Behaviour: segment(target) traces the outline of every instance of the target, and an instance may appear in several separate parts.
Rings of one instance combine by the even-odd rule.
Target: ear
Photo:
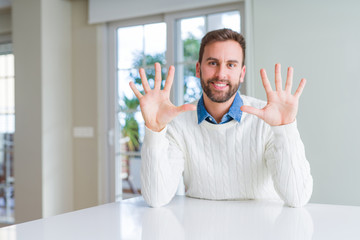
[[[244,65],[241,70],[240,81],[242,84],[244,81],[244,79],[246,71],[246,66]]]
[[[200,78],[200,74],[201,68],[200,70],[201,66],[199,62],[197,62],[196,65],[196,77],[199,78]]]

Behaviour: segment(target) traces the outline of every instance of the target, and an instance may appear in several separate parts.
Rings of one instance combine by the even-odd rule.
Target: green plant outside
[[[140,146],[139,137],[139,127],[138,123],[135,118],[134,114],[138,111],[139,105],[139,101],[135,96],[130,99],[125,96],[123,97],[124,105],[121,109],[121,111],[126,113],[125,123],[122,127],[121,133],[123,137],[128,137],[130,140],[126,143],[128,151],[138,151]],[[158,61],[163,67],[165,64],[165,53],[160,53],[152,55],[149,54],[145,55],[141,52],[139,53],[135,53],[134,52],[135,56],[133,64],[133,68],[138,69],[144,65],[149,66],[145,68],[146,75],[150,86],[153,86],[155,77],[155,71],[153,65]],[[184,52],[183,51],[185,61],[197,61],[198,57],[198,52],[200,45],[200,41],[191,34],[187,39],[183,40]],[[134,74],[131,71],[130,76],[139,90],[141,87],[141,79],[138,74]],[[192,64],[192,66],[185,68],[185,76],[195,76],[196,69],[195,68],[195,64]],[[162,79],[167,79],[166,78],[166,70],[162,68]],[[187,87],[185,83],[184,88],[184,95],[187,91]],[[165,81],[163,80],[162,83],[162,88]],[[141,94],[144,94],[143,90]]]

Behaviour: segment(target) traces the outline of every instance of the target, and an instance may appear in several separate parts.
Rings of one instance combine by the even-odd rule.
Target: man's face
[[[232,40],[228,40],[226,41],[220,41],[211,43],[205,46],[201,64],[197,62],[196,69],[196,76],[200,79],[204,94],[204,97],[209,98],[212,102],[221,103],[225,102],[233,98],[239,87],[240,83],[242,83],[244,79],[246,68],[242,66],[243,56],[240,44]]]

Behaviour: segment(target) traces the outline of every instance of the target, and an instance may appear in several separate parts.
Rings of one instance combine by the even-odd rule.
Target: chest
[[[212,172],[220,171],[229,172],[241,170],[242,171],[248,171],[260,168],[264,163],[264,155],[266,143],[263,133],[255,128],[247,127],[243,127],[240,125],[235,125],[235,126],[224,129],[220,131],[202,127],[189,131],[184,143],[185,169],[193,172],[198,171],[203,173],[205,168],[211,176]]]

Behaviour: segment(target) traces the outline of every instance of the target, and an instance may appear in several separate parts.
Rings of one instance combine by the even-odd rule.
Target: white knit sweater
[[[160,132],[154,132],[146,128],[145,137],[141,152],[142,159],[141,172],[142,194],[149,206],[158,207],[167,204],[175,194],[180,180],[183,173],[185,187],[187,196],[198,198],[218,200],[253,199],[281,199],[288,205],[294,207],[302,206],[308,202],[312,193],[313,182],[308,161],[306,160],[304,147],[297,129],[296,122],[287,125],[272,127],[257,117],[243,112],[240,123],[234,120],[224,124],[217,125],[204,121],[198,124],[196,111],[182,113],[170,123]],[[245,105],[249,105],[258,108],[264,107],[264,102],[251,97],[241,96]]]

